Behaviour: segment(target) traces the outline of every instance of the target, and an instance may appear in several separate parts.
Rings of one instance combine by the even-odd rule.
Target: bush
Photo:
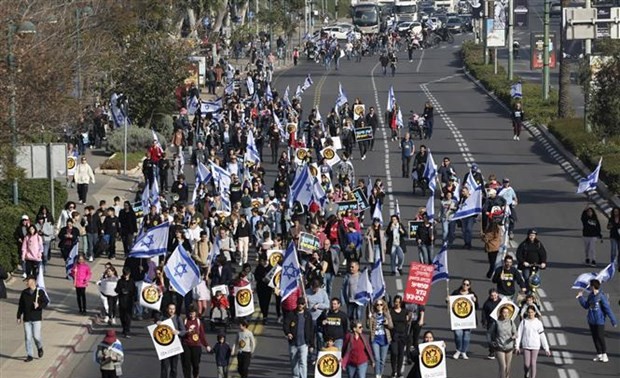
[[[107,169],[121,171],[124,169],[124,153],[116,153],[114,156],[108,159],[101,164],[100,169]],[[140,165],[144,157],[144,152],[135,152],[133,153],[129,153],[127,159],[127,165],[128,171]]]
[[[601,168],[600,177],[607,185],[610,191],[616,194],[620,193],[620,140],[616,139],[611,140],[606,143],[593,143],[593,134],[585,132],[583,118],[572,118],[568,119],[558,119],[549,123],[548,127],[550,131],[564,146],[581,160],[590,170],[594,170],[600,158],[603,157],[603,163]]]
[[[509,107],[513,107],[514,101],[509,93],[513,82],[522,81],[523,98],[519,101],[521,101],[527,117],[531,120],[536,123],[546,124],[555,118],[557,111],[558,95],[556,91],[550,91],[549,101],[542,100],[542,85],[534,83],[527,82],[516,75],[511,83],[507,78],[507,72],[503,66],[498,65],[498,74],[494,74],[494,65],[484,65],[483,45],[477,45],[471,41],[465,41],[462,46],[462,55],[465,66],[470,73],[484,85],[487,89],[495,94],[499,100]]]
[[[50,206],[50,185],[49,180],[41,179],[33,179],[29,180],[22,180],[19,187],[20,193],[18,206],[12,205],[12,182],[0,181],[0,264],[9,272],[13,271],[17,266],[19,259],[17,246],[13,236],[16,227],[19,225],[21,216],[25,214],[29,216],[33,221],[38,211],[39,207],[43,204]],[[62,182],[54,181],[55,203],[55,213],[57,217],[67,201],[68,195],[65,185]]]
[[[152,145],[153,139],[152,130],[134,126],[130,126],[127,131],[127,153],[138,152],[144,153],[145,149]],[[108,137],[108,143],[107,148],[109,152],[124,152],[124,131],[122,127],[112,131]],[[158,138],[163,147],[166,144],[163,136],[159,133],[157,133]]]
[[[155,114],[152,124],[153,124],[153,128],[157,133],[162,135],[164,139],[162,141],[160,138],[162,145],[165,145],[164,140],[167,141],[171,140],[172,135],[174,130],[174,125],[172,116],[168,114],[164,113]]]

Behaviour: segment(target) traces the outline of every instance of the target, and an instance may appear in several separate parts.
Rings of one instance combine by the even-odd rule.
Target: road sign
[[[567,40],[582,39],[590,39],[603,38],[620,39],[620,7],[600,6],[600,5],[595,8],[564,8],[564,25],[566,29],[566,36]]]

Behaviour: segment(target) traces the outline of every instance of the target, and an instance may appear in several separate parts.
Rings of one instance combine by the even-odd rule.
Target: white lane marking
[[[557,343],[555,334],[551,332],[547,332],[547,336],[548,342],[550,346],[554,347],[558,345]]]
[[[551,328],[551,324],[548,317],[543,315],[541,319],[545,328]]]
[[[419,72],[422,64],[425,53],[425,50],[422,50],[418,64],[416,68],[416,72]]]
[[[381,130],[382,136],[384,140],[385,162],[386,168],[386,181],[388,193],[389,206],[390,214],[394,214],[395,207],[394,202],[395,204],[393,193],[392,186],[392,180],[391,173],[389,169],[390,158],[389,153],[390,152],[387,138],[386,129],[383,116],[380,116],[379,119],[381,126]],[[382,115],[384,114],[381,105],[380,105],[378,93],[374,75],[374,72],[380,63],[378,63],[371,69],[371,80],[375,97],[376,108],[378,114]]]
[[[568,375],[565,369],[558,369],[558,374],[560,378],[568,378]]]
[[[574,369],[567,369],[568,374],[569,378],[579,378],[579,373]]]
[[[550,312],[554,311],[554,308],[551,302],[547,301],[543,301],[542,304],[545,310]]]
[[[542,298],[546,298],[547,296],[547,295],[544,289],[540,288],[537,291],[540,297]]]
[[[573,364],[573,360],[572,355],[569,351],[562,351],[562,355],[564,360],[564,364]]]
[[[563,365],[563,362],[561,354],[559,351],[552,351],[552,356],[555,364],[558,365]]]
[[[561,325],[559,319],[556,315],[552,315],[548,318],[550,318],[551,323],[554,328],[561,328]]]
[[[397,291],[399,292],[403,290],[403,282],[401,278],[397,278],[395,281]]]
[[[567,344],[567,342],[566,337],[564,333],[558,333],[557,336],[558,345],[562,346],[566,346]]]

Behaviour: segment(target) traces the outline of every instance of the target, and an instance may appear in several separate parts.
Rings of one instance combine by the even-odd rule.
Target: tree
[[[601,140],[620,135],[620,54],[617,54],[604,60],[591,85],[591,92],[588,115],[594,131]]]

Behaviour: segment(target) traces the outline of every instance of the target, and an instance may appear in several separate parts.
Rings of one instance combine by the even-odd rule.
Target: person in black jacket
[[[73,226],[73,221],[70,217],[66,222],[66,226],[60,229],[58,234],[59,242],[58,246],[65,263],[74,245],[78,243],[79,239],[79,232],[77,228]]]
[[[306,299],[300,296],[297,300],[297,307],[295,312],[287,312],[283,324],[283,329],[289,343],[289,351],[292,368],[292,373],[293,377],[307,377],[307,367],[308,353],[312,351],[314,344],[314,327],[310,313],[305,309]]]
[[[345,336],[349,328],[348,314],[341,310],[341,300],[335,297],[331,299],[330,305],[330,309],[323,312],[318,318],[316,323],[319,328],[320,335],[321,335],[320,339],[326,340],[329,338],[334,340],[334,345],[341,350],[343,345]]]
[[[177,180],[173,183],[171,188],[171,192],[178,195],[178,200],[174,202],[179,202],[184,204],[188,202],[189,191],[187,183],[185,181],[185,176],[182,174],[178,175]]]
[[[36,277],[30,276],[25,279],[27,286],[20,294],[19,303],[17,313],[17,324],[23,323],[25,335],[27,357],[24,362],[29,362],[33,360],[33,341],[37,348],[39,358],[42,358],[44,354],[41,332],[42,310],[48,305],[49,301],[48,297],[44,290],[37,287]]]
[[[433,227],[432,223],[429,221],[428,214],[424,212],[423,219],[423,223],[418,229],[416,234],[416,238],[418,246],[419,252],[419,261],[424,264],[432,264],[433,246],[434,238]]]
[[[256,290],[258,297],[259,305],[263,318],[263,324],[267,324],[271,298],[274,290],[269,285],[269,281],[266,277],[269,272],[272,268],[269,264],[266,255],[262,254],[259,257],[259,262],[254,272],[254,276],[256,283]]]
[[[117,284],[115,291],[118,295],[119,314],[121,323],[123,330],[123,336],[126,338],[130,338],[130,332],[132,312],[136,294],[136,289],[134,281],[131,278],[131,270],[127,265],[123,269],[123,273]]]
[[[210,287],[213,287],[219,285],[229,285],[232,281],[233,273],[229,263],[226,260],[225,256],[219,255],[216,260],[216,266],[211,270],[210,275],[211,280]]]
[[[527,288],[526,284],[520,272],[513,265],[513,258],[510,254],[505,256],[503,265],[495,270],[492,277],[492,282],[497,284],[497,291],[501,296],[510,297],[514,296],[516,292],[515,284],[518,284],[524,294]]]
[[[581,213],[582,230],[582,234],[584,242],[586,259],[585,260],[586,265],[596,266],[596,241],[600,239],[602,241],[601,225],[594,209],[590,205]]]
[[[103,225],[101,230],[103,237],[107,244],[108,250],[107,248],[108,258],[111,259],[115,259],[116,247],[116,237],[119,231],[120,226],[119,224],[119,220],[113,207],[109,207],[106,211],[106,216],[103,222]]]
[[[532,265],[538,265],[540,269],[546,269],[547,255],[545,247],[537,237],[537,231],[533,229],[529,229],[527,238],[518,246],[516,254],[518,263],[518,267],[522,272],[524,281],[527,282],[531,274]]]
[[[125,201],[123,208],[120,212],[118,217],[120,225],[120,231],[125,257],[128,256],[132,246],[134,237],[138,232],[136,215],[129,201]]]
[[[426,130],[425,139],[430,139],[432,138],[434,119],[434,109],[430,101],[426,101],[422,116],[425,120],[425,126]]]

